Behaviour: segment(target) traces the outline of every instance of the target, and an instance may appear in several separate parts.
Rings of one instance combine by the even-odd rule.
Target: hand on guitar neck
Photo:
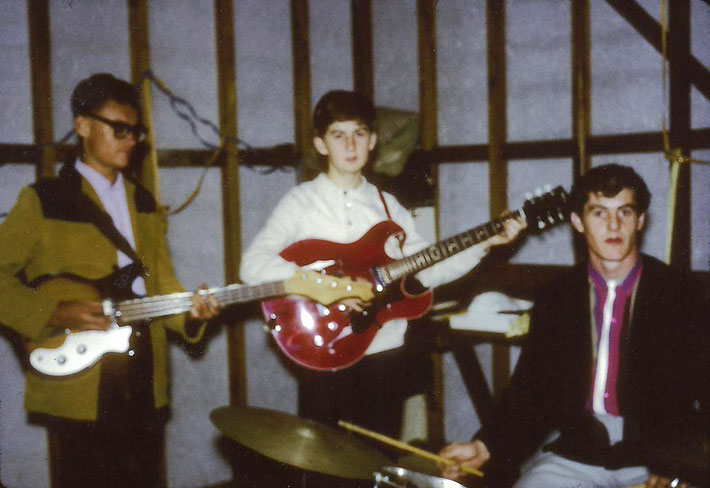
[[[515,217],[510,211],[506,210],[500,217],[503,222],[504,231],[493,235],[480,244],[486,251],[493,247],[508,244],[515,240],[519,236],[521,232],[527,228],[527,222],[524,214]]]
[[[112,323],[112,319],[104,314],[102,303],[95,301],[63,301],[59,303],[49,321],[48,326],[58,329],[87,330],[107,330]],[[189,311],[190,320],[203,321],[213,318],[220,313],[220,306],[212,295],[203,296],[196,291],[191,300],[192,304]],[[206,290],[208,286],[202,285],[199,289]]]

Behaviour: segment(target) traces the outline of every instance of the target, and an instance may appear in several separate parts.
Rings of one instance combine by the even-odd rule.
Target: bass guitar
[[[325,304],[353,297],[368,301],[374,297],[371,284],[364,280],[326,276],[314,271],[300,271],[288,280],[249,286],[236,284],[191,292],[184,292],[118,301],[107,299],[101,301],[104,315],[113,319],[109,329],[100,331],[94,330],[73,331],[69,329],[52,336],[40,343],[29,343],[29,363],[36,371],[49,376],[67,376],[83,371],[96,363],[105,353],[125,353],[130,347],[129,340],[133,332],[132,324],[187,312],[192,305],[191,298],[196,293],[203,296],[212,295],[221,307],[281,295],[300,295]],[[36,287],[62,300],[99,300],[101,296],[111,296],[107,289],[117,290],[112,296],[125,294],[126,284],[132,283],[135,272],[130,265],[103,279],[92,282],[71,277],[56,277],[43,282]]]
[[[545,229],[567,218],[567,194],[561,186],[527,199],[522,208],[501,218],[441,241],[413,255],[394,260],[385,253],[385,242],[393,236],[403,237],[404,231],[393,221],[379,222],[357,241],[345,244],[316,239],[308,239],[294,243],[280,253],[281,257],[302,267],[322,260],[329,265],[321,271],[331,276],[361,278],[371,283],[376,296],[361,313],[350,310],[343,303],[330,306],[290,297],[279,298],[262,302],[262,311],[271,333],[280,349],[291,359],[308,369],[334,371],[351,366],[363,356],[381,326],[394,319],[412,319],[421,317],[432,307],[433,295],[431,290],[418,294],[412,294],[405,289],[404,283],[406,278],[504,231],[504,219],[525,216],[529,229],[533,231]]]

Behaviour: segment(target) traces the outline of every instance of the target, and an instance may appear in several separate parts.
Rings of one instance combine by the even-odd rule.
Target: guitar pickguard
[[[95,364],[105,354],[110,352],[119,353],[125,352],[129,349],[130,339],[132,332],[132,326],[119,326],[115,323],[107,330],[103,331],[89,330],[67,334],[65,339],[61,346],[53,348],[38,348],[33,350],[29,356],[30,365],[40,373],[51,376],[65,376],[74,374],[86,369]]]

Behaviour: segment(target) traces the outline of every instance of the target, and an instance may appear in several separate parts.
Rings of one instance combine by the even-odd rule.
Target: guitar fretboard
[[[383,285],[387,285],[409,275],[414,274],[492,237],[503,232],[504,228],[504,222],[509,219],[516,218],[522,215],[523,211],[519,210],[505,216],[438,242],[427,248],[414,254],[383,266],[377,267],[376,271],[383,282]]]
[[[115,305],[116,316],[119,321],[126,324],[147,319],[187,312],[193,304],[191,300],[195,292],[190,291],[166,295],[162,295],[123,301]],[[196,293],[204,296],[212,295],[221,307],[244,302],[285,294],[285,282],[279,281],[250,286],[236,284],[204,290],[200,290]]]

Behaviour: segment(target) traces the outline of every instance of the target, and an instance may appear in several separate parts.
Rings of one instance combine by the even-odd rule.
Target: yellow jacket
[[[43,180],[22,190],[14,207],[0,226],[0,323],[16,332],[28,342],[45,340],[53,330],[46,325],[60,300],[86,299],[86,296],[73,296],[70,287],[59,293],[51,287],[34,289],[27,285],[40,277],[54,276],[67,273],[90,280],[100,279],[112,273],[117,266],[116,248],[92,223],[84,220],[79,206],[73,205],[72,192],[82,191],[103,209],[91,185],[69,164],[60,173],[60,177]],[[136,253],[147,268],[146,287],[148,296],[183,291],[174,274],[165,238],[165,221],[157,211],[154,199],[146,190],[124,179],[128,204],[136,245]],[[28,411],[81,420],[96,420],[101,366],[100,361],[89,369],[68,377],[45,377],[37,374],[30,368],[26,375],[25,407]],[[166,328],[181,334],[188,342],[198,342],[205,330],[204,324],[194,336],[189,336],[185,329],[185,319],[184,315],[155,321],[150,327],[153,356],[153,390],[156,408],[168,405],[168,366]]]

